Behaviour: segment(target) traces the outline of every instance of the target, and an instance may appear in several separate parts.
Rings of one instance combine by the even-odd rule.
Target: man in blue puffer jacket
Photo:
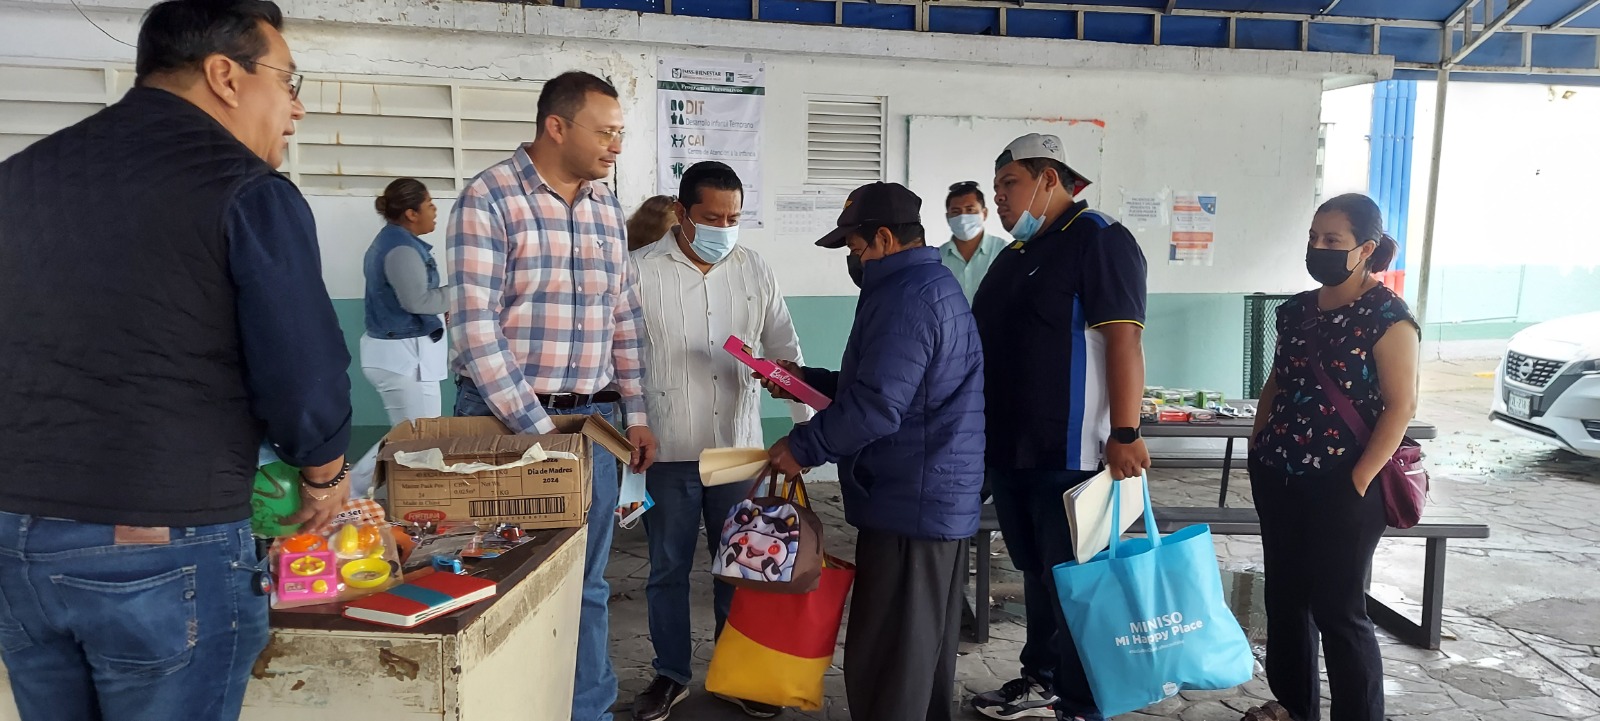
[[[925,245],[918,197],[899,184],[874,183],[853,191],[834,231],[816,243],[827,248],[849,247],[848,266],[862,292],[840,370],[798,369],[806,382],[833,399],[830,406],[777,442],[769,452],[775,469],[786,474],[831,462],[838,463],[847,521],[858,529],[856,582],[843,658],[847,697],[853,718],[877,721],[931,721],[951,718],[957,641],[966,570],[966,542],[978,529],[985,449],[982,350],[975,323],[958,281],[942,264],[938,250]]]

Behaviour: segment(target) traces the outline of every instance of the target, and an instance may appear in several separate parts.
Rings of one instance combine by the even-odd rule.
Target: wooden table
[[[508,719],[566,719],[570,713],[587,530],[579,528],[530,532],[532,540],[495,559],[484,562],[482,577],[498,581],[498,594],[494,598],[410,629],[395,629],[344,619],[337,604],[270,613],[272,631],[268,646],[255,663],[240,719],[247,721],[504,721]],[[0,721],[19,719],[8,679],[0,666]]]
[[[587,530],[582,528],[528,532],[533,539],[497,558],[468,567],[499,583],[497,597],[410,629],[394,629],[342,618],[337,605],[271,612],[272,638],[255,665],[242,716],[243,721],[410,721],[415,720],[492,721],[565,718],[570,713]]]

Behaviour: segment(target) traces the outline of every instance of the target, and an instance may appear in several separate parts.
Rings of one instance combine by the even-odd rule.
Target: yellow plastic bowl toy
[[[391,573],[391,568],[389,563],[381,558],[373,558],[369,557],[350,561],[343,566],[340,572],[343,579],[348,586],[359,589],[373,588],[381,585],[389,580]]]

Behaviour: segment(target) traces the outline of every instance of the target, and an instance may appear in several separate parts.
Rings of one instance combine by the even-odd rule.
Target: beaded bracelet
[[[303,471],[300,473],[300,480],[303,485],[316,490],[327,490],[337,487],[347,477],[351,467],[350,463],[345,462],[340,472],[331,480],[325,483],[316,483],[311,481],[305,477]]]

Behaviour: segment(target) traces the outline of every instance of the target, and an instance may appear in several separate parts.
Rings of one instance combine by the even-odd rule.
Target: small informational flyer
[[[1122,219],[1125,226],[1142,229],[1152,226],[1159,226],[1165,224],[1163,217],[1163,200],[1161,194],[1130,194],[1125,196]]]
[[[1216,193],[1174,192],[1172,201],[1171,234],[1169,264],[1183,266],[1212,266],[1214,257],[1215,225],[1218,210]]]

